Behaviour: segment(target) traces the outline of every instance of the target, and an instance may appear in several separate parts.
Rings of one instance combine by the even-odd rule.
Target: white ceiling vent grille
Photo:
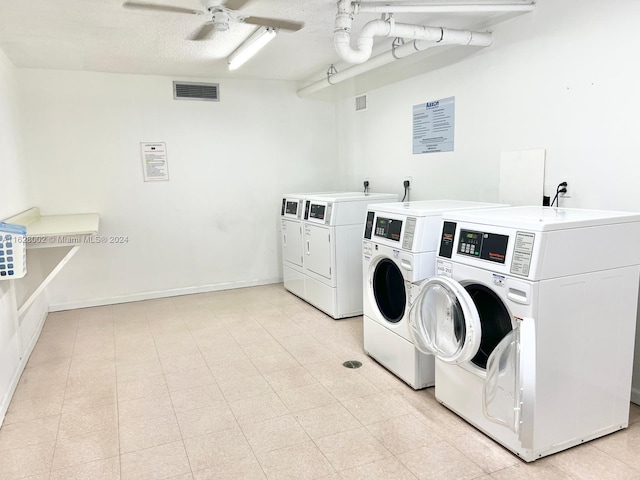
[[[182,82],[177,82],[173,82],[174,99],[179,100],[190,100],[213,101],[219,101],[219,84],[215,83],[204,83]]]
[[[355,97],[355,110],[357,111],[366,110],[367,108],[367,96],[365,95],[360,95],[362,96]]]

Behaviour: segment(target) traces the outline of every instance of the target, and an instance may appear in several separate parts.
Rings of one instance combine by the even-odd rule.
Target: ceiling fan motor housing
[[[212,19],[215,31],[226,31],[229,29],[230,17],[228,13],[224,11],[214,11],[213,14]]]

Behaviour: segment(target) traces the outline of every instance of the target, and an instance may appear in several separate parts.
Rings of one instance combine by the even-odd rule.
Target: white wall
[[[38,70],[23,70],[22,75],[25,94],[24,113],[29,122],[24,136],[34,194],[34,203],[46,214],[97,212],[101,215],[100,235],[128,236],[128,244],[85,245],[48,290],[53,308],[148,297],[155,294],[244,285],[275,281],[282,275],[278,231],[281,193],[293,191],[336,188],[332,169],[337,163],[334,105],[297,98],[294,84],[285,82],[220,80],[220,102],[175,101],[172,94],[172,78],[162,77]],[[139,142],[167,142],[170,182],[143,183]]]
[[[377,190],[401,190],[404,176],[413,176],[411,199],[454,198],[477,200],[497,200],[500,152],[544,147],[547,151],[546,184],[555,192],[555,185],[569,176],[572,198],[564,200],[562,206],[632,210],[640,211],[640,191],[637,187],[640,170],[637,141],[637,113],[640,106],[640,91],[637,87],[640,65],[637,61],[637,20],[640,16],[640,2],[617,0],[608,3],[605,9],[600,3],[575,0],[539,0],[535,11],[495,27],[495,44],[461,63],[368,92],[368,110],[353,113],[353,98],[340,102],[341,158],[356,160],[348,176],[351,185],[360,185],[366,176]],[[412,155],[412,105],[455,95],[456,105],[455,152]]]
[[[21,162],[20,147],[19,84],[19,76],[17,70],[0,49],[0,215],[0,221],[29,208],[29,199],[25,164]],[[14,292],[9,281],[0,281],[0,425],[3,418],[21,369],[19,369],[21,352],[18,328],[19,321],[16,309]]]

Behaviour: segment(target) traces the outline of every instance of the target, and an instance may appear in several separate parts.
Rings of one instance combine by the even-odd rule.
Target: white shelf
[[[62,215],[41,216],[39,208],[35,207],[4,221],[11,224],[24,225],[27,230],[27,248],[41,248],[63,246],[74,246],[81,245],[85,239],[98,233],[99,223],[99,214],[84,214]]]

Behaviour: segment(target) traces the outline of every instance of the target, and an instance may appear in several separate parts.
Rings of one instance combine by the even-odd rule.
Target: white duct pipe
[[[535,9],[535,4],[485,5],[388,5],[371,2],[354,2],[353,7],[353,13],[499,13],[522,12],[529,12]]]
[[[366,24],[362,30],[355,49],[351,47],[351,28],[353,20],[351,4],[348,0],[339,0],[338,5],[338,10],[334,32],[334,44],[337,52],[342,59],[349,63],[364,63],[371,57],[373,46],[373,40],[375,36],[398,37],[405,39],[424,40],[435,42],[440,42],[446,37],[450,39],[448,43],[466,45],[471,37],[471,32],[435,27],[397,23],[391,18],[387,20],[374,20]]]
[[[309,95],[323,89],[397,60],[438,45],[456,44],[460,44],[472,46],[489,46],[492,42],[492,37],[491,33],[472,32],[463,32],[468,34],[464,43],[455,43],[461,40],[459,36],[454,37],[443,35],[443,40],[437,43],[423,40],[416,40],[383,53],[372,58],[365,63],[357,64],[321,80],[315,82],[297,91],[298,96]]]

